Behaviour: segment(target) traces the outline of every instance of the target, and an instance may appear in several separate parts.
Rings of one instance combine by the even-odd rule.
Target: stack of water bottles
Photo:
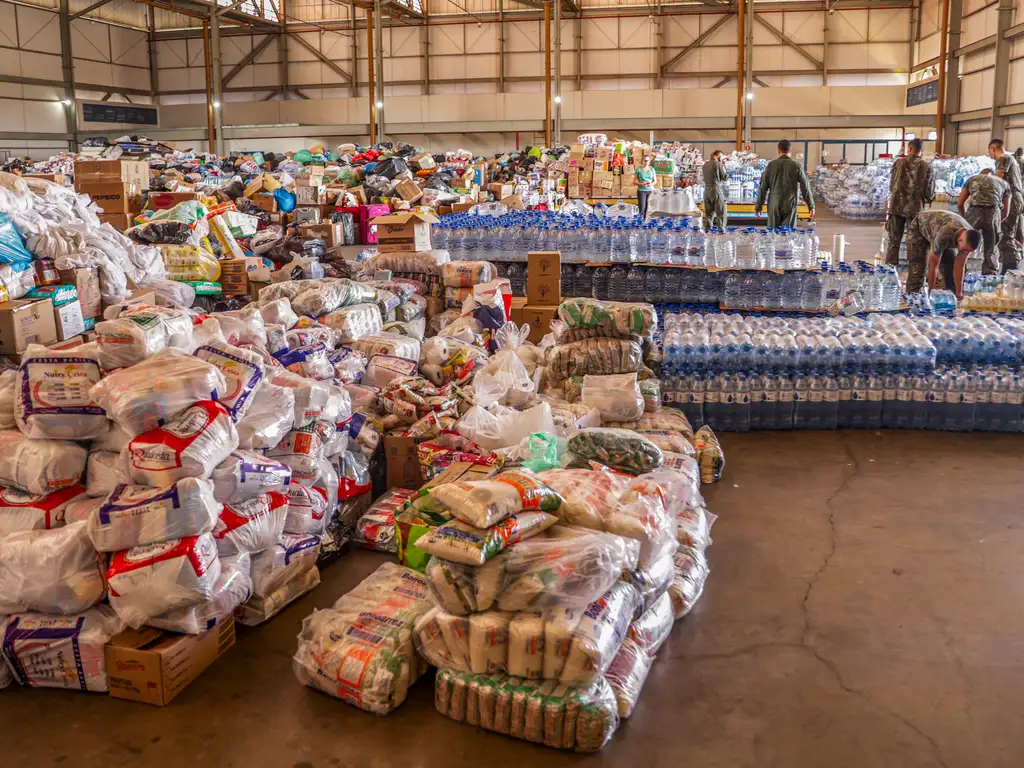
[[[947,430],[1024,431],[1024,385],[1020,373],[1024,319],[979,317],[953,318],[875,314],[866,319],[851,317],[786,318],[687,312],[668,316],[664,320],[662,387],[664,403],[682,409],[693,425],[709,424],[717,431],[764,429],[906,428]]]

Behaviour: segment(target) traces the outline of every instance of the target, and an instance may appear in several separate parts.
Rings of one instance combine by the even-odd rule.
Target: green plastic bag
[[[526,439],[527,443],[526,459],[522,462],[523,466],[535,472],[540,472],[546,470],[560,467],[558,442],[556,437],[547,433],[533,433]]]
[[[253,152],[251,155],[253,160],[257,165],[262,166],[265,162],[265,158],[262,152]]]
[[[294,154],[293,159],[297,162],[304,163],[308,163],[312,160],[312,155],[307,149],[302,149],[295,153]]]
[[[191,286],[195,291],[197,295],[222,295],[222,287],[219,282],[207,281],[185,281],[187,285]]]

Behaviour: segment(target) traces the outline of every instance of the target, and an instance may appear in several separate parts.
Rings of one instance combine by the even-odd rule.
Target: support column
[[[424,95],[429,96],[431,87],[430,55],[429,24],[424,23],[422,27],[423,63]],[[429,21],[429,3],[424,3],[424,10],[425,22]]]
[[[736,83],[737,102],[736,107],[736,150],[741,150],[743,145],[743,132],[744,134],[746,104],[744,87],[746,66],[745,62],[746,54],[746,0],[738,0],[737,29],[737,49],[738,53]]]
[[[583,76],[582,69],[583,59],[582,55],[583,51],[583,21],[582,12],[578,12],[576,20],[576,49],[575,53],[576,69],[576,88],[577,92],[582,92],[583,88]]]
[[[552,113],[551,48],[552,43],[551,34],[551,0],[544,0],[544,14],[543,18],[544,30],[544,84],[545,106],[545,121],[544,125],[545,139],[545,148],[550,147],[552,143],[551,120]]]
[[[746,27],[746,55],[745,59],[746,67],[743,89],[743,93],[745,101],[745,127],[744,142],[752,147],[752,128],[753,100],[747,98],[747,94],[753,94],[753,30],[755,9],[753,0],[747,0]]]
[[[76,110],[73,57],[71,35],[69,0],[61,0],[59,8],[59,19],[61,50],[63,90],[63,107],[65,114],[67,133],[71,135],[70,145],[73,152],[77,152],[79,145]]]
[[[498,0],[497,12],[498,24],[498,93],[505,93],[505,37],[504,14],[503,8],[504,0]]]
[[[1006,118],[1000,114],[1000,108],[1008,103],[1008,74],[1011,41],[1005,37],[1006,33],[1013,24],[1014,0],[999,0],[997,8],[997,18],[996,41],[994,64],[994,84],[992,106],[992,137],[1005,138]]]
[[[351,65],[350,70],[352,74],[351,89],[351,97],[356,98],[359,94],[359,71],[358,48],[358,39],[356,23],[356,6],[353,4],[349,6],[351,26]]]
[[[288,52],[286,4],[287,0],[279,0],[279,15],[280,29],[278,36],[279,78],[281,90],[281,96],[283,100],[289,100],[289,94]]]
[[[375,76],[375,58],[374,49],[375,45],[374,36],[374,13],[370,10],[366,10],[367,22],[367,54],[368,76],[368,90],[370,146],[377,144],[377,110],[375,104],[377,98]]]
[[[936,147],[943,147],[943,133],[946,111],[945,101],[947,84],[949,16],[950,12],[950,0],[942,0],[939,13],[939,32],[940,40],[938,94],[936,117]]]
[[[210,26],[208,22],[203,22],[203,31],[204,77],[207,109],[207,128],[208,152],[215,153],[214,109],[213,104],[210,46]]]
[[[148,39],[147,38],[149,63],[150,71],[150,86],[152,94],[152,102],[155,106],[159,104],[159,84],[158,63],[156,50],[155,9],[151,6],[146,7],[147,17]]]
[[[654,68],[655,76],[654,85],[656,90],[662,90],[662,70],[663,48],[663,30],[662,26],[663,20],[661,14],[661,0],[657,0],[656,7],[656,13],[653,20],[655,27],[655,51]]]
[[[950,10],[947,63],[946,68],[948,75],[946,81],[944,119],[941,143],[936,142],[936,149],[948,154],[956,154],[958,143],[957,125],[949,118],[960,111],[961,95],[961,82],[959,78],[959,56],[957,52],[961,46],[961,38],[963,23],[963,0],[950,0]],[[1008,61],[1008,55],[1004,55],[1004,60]]]
[[[553,105],[554,116],[553,135],[553,141],[556,146],[561,144],[561,120],[562,98],[561,63],[561,0],[553,0],[554,14],[554,78],[553,91],[555,101]]]
[[[823,31],[822,74],[823,86],[828,86],[828,54],[829,32],[829,11],[828,4],[826,1],[826,8],[823,14]],[[870,18],[870,7],[867,12]]]
[[[214,152],[219,156],[224,156],[223,126],[222,117],[224,108],[223,99],[223,85],[221,65],[220,26],[219,16],[215,10],[210,13],[210,46],[213,106]]]
[[[383,108],[385,91],[384,86],[385,76],[383,60],[383,29],[382,0],[374,0],[375,32],[375,50],[377,77],[376,102],[382,106],[376,109],[378,127],[377,131],[379,140],[384,142],[386,135],[386,115]]]

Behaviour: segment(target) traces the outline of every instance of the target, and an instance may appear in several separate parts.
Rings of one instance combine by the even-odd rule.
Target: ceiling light
[[[382,101],[377,101],[374,106],[378,109],[382,109],[384,105]]]
[[[213,101],[212,106],[215,109],[219,109],[221,105],[219,101]]]
[[[60,102],[65,106],[70,106],[72,105],[72,101],[67,99],[65,99]]]
[[[910,141],[916,138],[916,134],[912,133],[906,133],[905,136],[905,140]]]
[[[559,104],[561,104],[562,100],[561,96],[555,96],[554,99],[554,103]]]
[[[748,92],[746,95],[747,100],[753,100],[754,96],[754,93],[752,92]]]

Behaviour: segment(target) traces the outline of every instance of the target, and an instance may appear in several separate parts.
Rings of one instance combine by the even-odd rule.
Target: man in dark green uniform
[[[995,253],[1002,221],[1008,213],[1011,196],[1009,185],[1005,181],[994,175],[990,169],[984,169],[981,173],[968,179],[963,186],[958,201],[958,210],[971,226],[981,233],[984,244],[982,274],[996,275],[999,271]]]
[[[996,162],[996,175],[1004,180],[1010,187],[1011,197],[1008,214],[1002,222],[999,245],[1000,258],[1003,274],[1016,268],[1021,256],[1021,244],[1024,239],[1024,223],[1021,218],[1024,211],[1024,186],[1019,165],[1012,156],[1004,151],[1004,145],[1002,139],[991,139],[989,146],[989,154]]]
[[[715,150],[712,154],[710,159],[704,163],[702,170],[703,180],[705,188],[703,200],[705,219],[705,229],[716,227],[723,229],[727,226],[727,208],[724,184],[728,179],[721,150]]]
[[[760,217],[764,204],[765,198],[768,197],[768,228],[775,228],[784,226],[795,227],[797,222],[798,193],[802,194],[813,219],[814,213],[814,200],[806,174],[802,165],[790,158],[791,144],[789,140],[783,139],[778,144],[778,157],[769,163],[761,177],[759,190],[755,206],[755,213]]]
[[[888,236],[888,245],[885,262],[895,267],[899,262],[899,251],[906,227],[926,205],[932,203],[935,197],[934,176],[931,164],[921,157],[922,139],[914,138],[908,144],[906,156],[898,159],[893,164],[890,180],[890,197],[888,205],[888,218],[886,224]]]
[[[957,214],[940,210],[923,211],[912,221],[908,230],[908,270],[906,293],[914,293],[922,288],[927,263],[929,291],[934,287],[937,269],[941,266],[947,289],[954,291],[958,298],[962,298],[962,288],[965,265],[968,257],[981,243],[981,234],[970,227],[969,223]]]

